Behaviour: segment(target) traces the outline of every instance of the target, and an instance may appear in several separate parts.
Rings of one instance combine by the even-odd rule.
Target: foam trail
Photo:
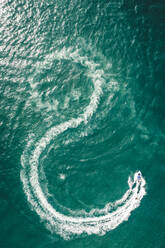
[[[48,201],[39,183],[39,174],[38,169],[40,156],[50,142],[56,138],[56,136],[64,132],[70,128],[77,128],[82,122],[86,123],[96,110],[102,93],[102,88],[104,71],[98,69],[99,65],[89,60],[86,56],[81,57],[77,51],[73,52],[70,50],[63,49],[59,52],[56,52],[46,57],[44,67],[50,66],[54,59],[62,60],[60,59],[70,60],[75,63],[79,63],[87,68],[88,74],[92,81],[94,86],[94,90],[91,96],[89,105],[85,108],[84,113],[77,118],[74,118],[49,129],[43,137],[36,143],[33,151],[29,153],[32,141],[30,140],[21,158],[22,167],[21,174],[21,179],[23,183],[23,188],[28,200],[33,208],[41,218],[42,220],[46,222],[47,226],[51,231],[59,234],[65,239],[69,238],[73,235],[79,235],[84,233],[89,234],[97,234],[101,235],[110,230],[115,228],[124,221],[127,220],[133,210],[138,207],[144,195],[146,194],[145,189],[145,181],[142,175],[140,183],[137,179],[137,173],[135,173],[133,181],[130,177],[128,181],[129,188],[120,200],[113,203],[109,203],[102,209],[94,209],[90,211],[90,213],[85,212],[85,216],[74,216],[74,210],[72,216],[63,214],[57,211]],[[31,80],[32,89],[35,89],[34,84]],[[99,216],[94,215],[99,212]]]

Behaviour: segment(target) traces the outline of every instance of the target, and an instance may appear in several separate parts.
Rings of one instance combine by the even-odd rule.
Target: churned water
[[[165,1],[123,0],[92,1],[66,0],[61,1],[49,0],[42,1],[34,0],[25,1],[21,0],[0,0],[0,147],[0,248],[54,248],[79,248],[83,247],[94,248],[133,248],[140,247],[164,248],[164,222],[165,194],[163,182],[165,170],[165,101],[164,72],[165,30]]]

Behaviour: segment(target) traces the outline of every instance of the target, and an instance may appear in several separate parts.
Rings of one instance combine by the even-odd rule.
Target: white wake
[[[77,128],[82,122],[87,123],[96,110],[102,93],[102,86],[104,83],[104,70],[98,69],[99,65],[95,63],[86,56],[80,56],[78,49],[74,52],[70,49],[64,49],[58,52],[55,52],[45,58],[45,62],[43,66],[45,68],[51,64],[53,60],[68,60],[75,63],[79,63],[85,67],[88,73],[87,73],[94,85],[94,90],[90,98],[90,103],[85,109],[83,114],[80,114],[78,118],[74,118],[49,129],[41,139],[34,145],[32,140],[29,141],[25,150],[21,158],[22,169],[21,172],[21,178],[26,196],[32,207],[46,224],[51,231],[60,234],[63,238],[67,239],[74,235],[79,235],[84,233],[89,234],[97,234],[102,235],[108,231],[115,228],[124,221],[127,220],[133,210],[138,207],[144,195],[146,194],[145,189],[145,181],[142,175],[140,181],[137,180],[137,171],[132,180],[129,176],[128,182],[129,188],[121,199],[113,203],[107,203],[103,209],[96,210],[103,215],[97,216],[95,214],[95,209],[91,210],[90,213],[85,216],[75,216],[65,215],[59,212],[50,204],[39,183],[39,173],[38,169],[40,156],[45,149],[50,143],[53,140],[60,134],[70,128]],[[30,83],[32,91],[35,87],[35,82],[31,81]],[[32,148],[30,147],[34,147],[31,152],[27,152]],[[114,83],[112,81],[112,89]]]

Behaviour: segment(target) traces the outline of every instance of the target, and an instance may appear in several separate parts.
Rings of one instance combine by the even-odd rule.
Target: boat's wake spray
[[[100,216],[96,216],[94,210],[92,210],[84,216],[75,216],[65,215],[57,211],[49,202],[40,185],[38,168],[39,164],[39,160],[42,153],[50,143],[53,140],[59,135],[68,129],[72,128],[73,129],[77,128],[82,122],[87,123],[88,121],[96,110],[102,93],[102,85],[104,82],[104,70],[100,69],[99,65],[90,60],[85,56],[80,56],[78,51],[73,52],[69,50],[64,49],[53,53],[46,58],[44,66],[51,63],[54,60],[69,60],[75,63],[79,63],[87,69],[88,75],[93,83],[94,87],[94,90],[91,96],[89,105],[85,108],[84,113],[77,118],[74,118],[49,129],[41,139],[34,144],[33,140],[29,141],[21,157],[22,170],[21,171],[21,179],[23,184],[23,188],[28,200],[32,207],[40,217],[41,219],[51,231],[60,234],[63,238],[68,239],[73,235],[88,234],[95,234],[102,235],[106,233],[106,232],[115,228],[124,221],[128,220],[128,218],[133,210],[139,206],[142,199],[145,194],[145,181],[141,174],[140,179],[138,177],[138,172],[134,173],[134,179],[128,178],[128,183],[129,187],[128,189],[121,199],[113,203],[107,203],[103,210],[99,208]],[[32,89],[35,88],[35,83],[31,82]],[[112,87],[113,89],[113,82]]]

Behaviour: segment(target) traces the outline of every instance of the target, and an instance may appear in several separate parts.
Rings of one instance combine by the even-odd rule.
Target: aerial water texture
[[[165,168],[165,94],[164,80],[165,52],[165,1],[129,0],[88,1],[72,0],[57,1],[47,0],[43,1],[33,0],[0,0],[0,167],[0,248],[7,248],[75,248],[146,248],[163,248],[165,244],[165,192],[164,188]]]

